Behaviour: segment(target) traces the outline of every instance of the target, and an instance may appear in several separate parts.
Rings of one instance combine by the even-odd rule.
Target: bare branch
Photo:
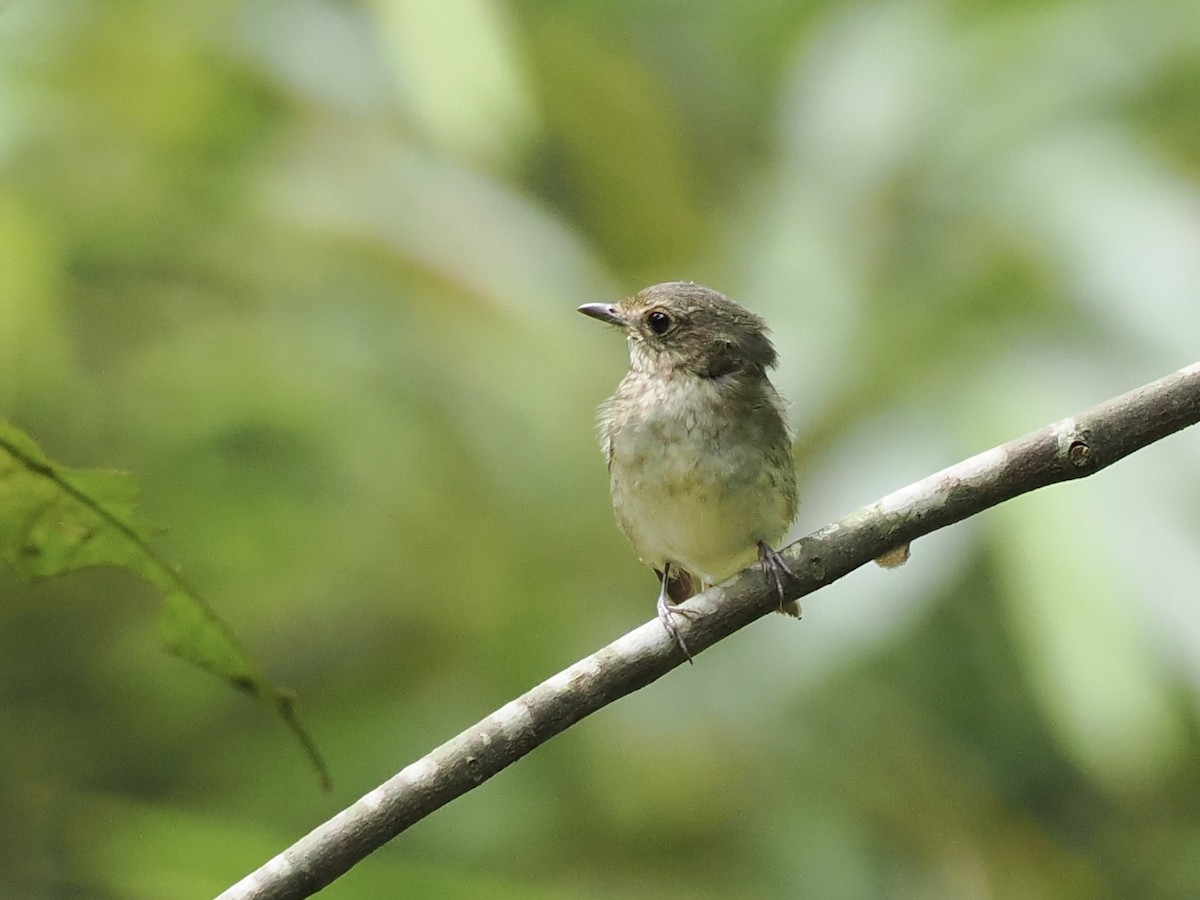
[[[218,900],[307,897],[334,880],[364,857],[436,809],[482,783],[561,731],[615,700],[650,683],[685,661],[678,647],[655,619],[557,674],[409,766],[226,891]],[[1200,421],[1200,368],[1197,364],[938,472],[788,546],[782,553],[798,578],[789,586],[789,596],[799,598],[843,576],[893,548],[1042,486],[1088,476],[1157,440]],[[773,584],[755,566],[687,602],[699,615],[677,620],[693,656],[777,607],[779,600]]]

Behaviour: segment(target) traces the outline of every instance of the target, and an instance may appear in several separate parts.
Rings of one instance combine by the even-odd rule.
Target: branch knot
[[[1089,443],[1083,439],[1077,436],[1071,443],[1068,448],[1067,455],[1070,462],[1076,468],[1086,468],[1090,466],[1092,462],[1092,449]]]

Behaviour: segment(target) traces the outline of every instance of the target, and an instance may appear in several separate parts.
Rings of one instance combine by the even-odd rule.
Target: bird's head
[[[718,292],[691,282],[669,282],[651,286],[615,304],[595,303],[579,307],[579,312],[622,328],[629,341],[632,370],[665,374],[680,370],[688,371],[701,377],[716,378],[742,373],[761,375],[776,362],[776,353],[767,335],[767,326],[761,318]]]

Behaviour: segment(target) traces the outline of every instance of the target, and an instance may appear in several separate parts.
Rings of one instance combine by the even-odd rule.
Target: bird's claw
[[[772,578],[778,595],[780,612],[793,614],[799,617],[800,609],[797,601],[787,599],[784,582],[784,576],[795,581],[797,577],[784,558],[764,541],[758,541],[759,557],[765,574]],[[787,608],[790,604],[796,608],[794,614]]]
[[[682,651],[688,662],[694,664],[693,658],[681,634],[673,621],[673,616],[681,616],[687,619],[693,618],[695,611],[681,608],[669,602],[665,596],[659,596],[657,603],[657,611],[658,617],[665,629]]]

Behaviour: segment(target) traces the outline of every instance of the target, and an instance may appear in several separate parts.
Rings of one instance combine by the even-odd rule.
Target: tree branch
[[[681,652],[656,619],[652,620],[527,692],[409,766],[226,891],[217,900],[306,898],[334,880],[364,857],[430,813],[493,776],[553,736],[619,698],[649,684],[685,661]],[[1200,421],[1200,368],[1197,364],[957,464],[894,493],[789,545],[782,554],[798,577],[788,586],[789,597],[800,598],[843,576],[893,548],[1037,488],[1093,474],[1150,443]],[[693,656],[779,606],[773,583],[754,566],[686,603],[699,615],[677,621]]]

